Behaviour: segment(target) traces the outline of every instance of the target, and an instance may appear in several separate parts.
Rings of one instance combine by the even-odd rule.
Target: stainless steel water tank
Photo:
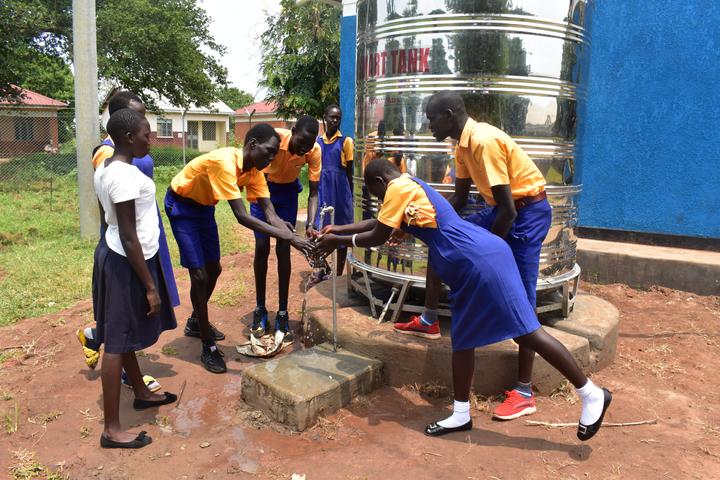
[[[548,197],[553,207],[553,223],[541,252],[539,289],[560,286],[578,277],[575,228],[577,220],[576,197],[581,187],[575,183],[574,172],[578,112],[586,94],[585,84],[590,43],[586,29],[592,5],[590,0],[359,0],[357,4],[356,159],[355,220],[373,217],[377,211],[377,200],[362,189],[362,168],[369,160],[382,157],[395,161],[400,167],[428,182],[439,191],[449,193],[453,191],[454,171],[453,144],[436,142],[430,134],[424,111],[428,98],[438,90],[456,90],[463,95],[470,116],[498,127],[510,134],[535,162],[546,177]],[[426,248],[413,240],[399,246],[368,249],[354,248],[351,260],[353,268],[370,273],[373,280],[402,282],[406,278],[422,284],[426,266]],[[476,195],[467,210],[483,208],[482,200]]]

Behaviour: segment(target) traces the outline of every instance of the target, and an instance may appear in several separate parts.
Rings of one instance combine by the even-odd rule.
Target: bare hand
[[[284,222],[285,226],[292,232],[295,233],[295,224],[294,226],[291,222],[285,221]]]
[[[393,229],[390,237],[386,243],[390,246],[397,246],[405,242],[408,236],[407,233],[400,229]]]
[[[334,225],[326,225],[320,230],[320,234],[323,235],[330,233],[334,233],[332,232]]]
[[[300,251],[307,256],[312,252],[315,247],[314,243],[310,240],[304,238],[297,235],[293,235],[293,236],[290,240],[291,245],[295,248]]]
[[[340,246],[340,237],[331,233],[324,233],[320,238],[316,246],[317,250],[322,254],[328,254]]]
[[[149,307],[149,309],[146,315],[151,316],[156,315],[160,313],[161,304],[161,300],[159,294],[154,288],[146,291],[146,297]]]
[[[311,239],[316,237],[318,235],[318,231],[316,230],[312,224],[308,224],[306,228],[306,237]]]

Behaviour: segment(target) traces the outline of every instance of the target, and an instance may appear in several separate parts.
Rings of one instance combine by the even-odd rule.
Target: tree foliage
[[[290,117],[306,114],[321,118],[325,105],[332,103],[337,103],[339,98],[340,30],[340,12],[335,8],[321,2],[308,2],[298,6],[294,0],[281,0],[282,8],[280,14],[267,16],[268,29],[261,36],[263,58],[261,64],[262,80],[260,84],[268,89],[266,100],[277,102],[280,116]]]
[[[218,59],[226,50],[216,42],[209,31],[210,20],[205,11],[192,0],[96,0],[96,20],[99,77],[109,83],[131,89],[139,94],[150,92],[163,96],[174,104],[187,108],[192,104],[207,106],[218,98],[219,89],[225,85],[227,72]],[[32,77],[31,73],[50,59],[68,64],[72,56],[72,0],[1,0],[0,5],[0,73],[0,97],[12,92],[12,85],[23,85],[23,81]],[[153,101],[149,95],[144,98],[152,107]]]
[[[233,110],[252,104],[254,101],[254,97],[249,93],[234,87],[225,87],[220,90],[219,99],[229,106]]]

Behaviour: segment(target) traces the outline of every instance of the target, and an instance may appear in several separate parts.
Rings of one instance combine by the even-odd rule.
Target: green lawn
[[[53,179],[51,192],[49,181],[15,184],[10,191],[0,188],[0,293],[0,326],[10,324],[22,319],[62,310],[79,300],[89,298],[91,294],[92,257],[96,242],[83,240],[79,238],[76,174],[71,172]],[[242,234],[242,227],[238,225],[227,203],[221,201],[216,210],[216,217],[220,232],[222,254],[227,255],[250,250],[253,246]],[[162,200],[171,179],[180,169],[179,165],[160,165],[154,170],[158,201],[162,208]],[[163,219],[173,261],[179,266],[177,247],[163,211]],[[305,187],[300,199],[301,212],[307,206],[307,169],[303,169],[302,180]]]

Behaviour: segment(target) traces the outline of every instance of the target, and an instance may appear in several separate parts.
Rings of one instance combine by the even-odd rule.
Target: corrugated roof
[[[242,115],[246,116],[255,110],[254,114],[269,113],[274,113],[277,109],[277,104],[274,102],[258,102],[235,110],[235,115]]]
[[[26,89],[21,89],[22,96],[16,99],[8,100],[10,99],[0,99],[0,104],[5,105],[14,105],[37,106],[44,106],[58,108],[63,108],[67,107],[67,103],[56,100],[36,92]]]

